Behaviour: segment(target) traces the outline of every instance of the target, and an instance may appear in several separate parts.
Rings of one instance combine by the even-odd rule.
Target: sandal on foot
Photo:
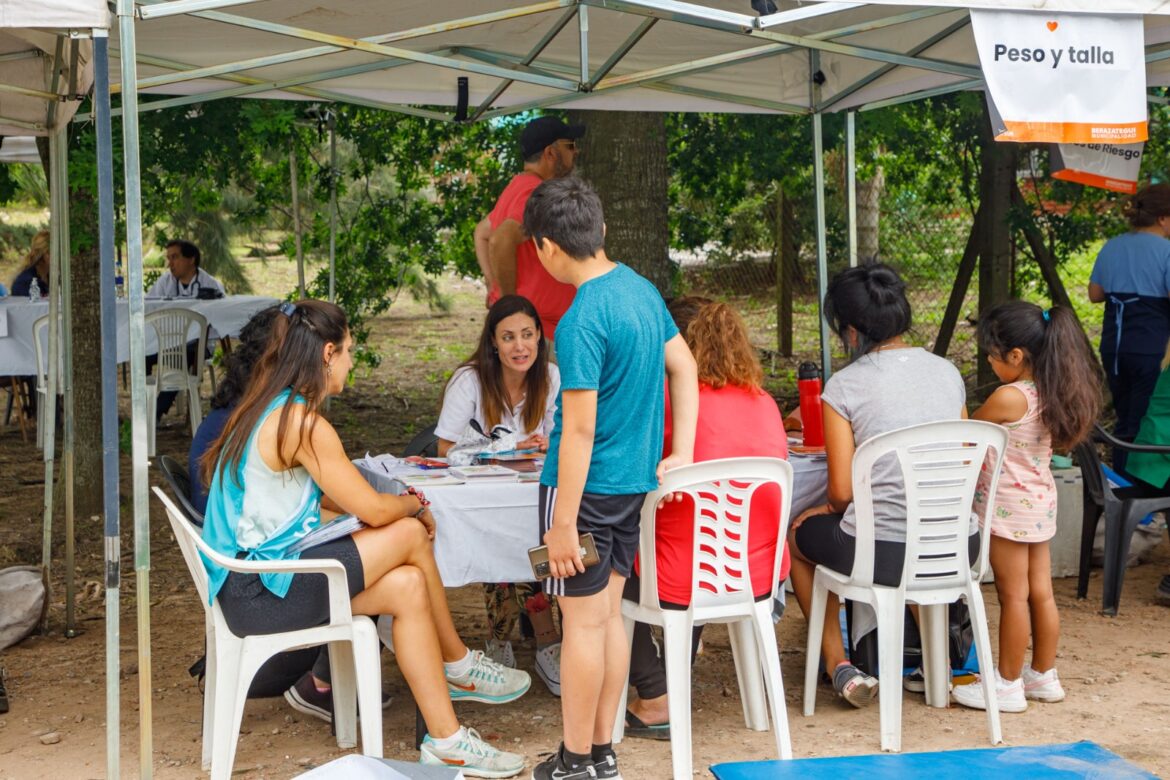
[[[625,735],[630,737],[657,740],[671,740],[670,723],[656,724],[646,724],[627,708],[625,719]]]

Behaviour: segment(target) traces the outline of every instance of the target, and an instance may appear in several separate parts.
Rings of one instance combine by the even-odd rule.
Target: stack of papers
[[[465,481],[480,484],[486,482],[514,482],[518,480],[518,475],[516,471],[499,465],[476,465],[472,466],[460,466],[452,467],[448,471],[451,476],[457,477]]]
[[[448,470],[437,470],[431,469],[415,474],[400,474],[393,477],[405,485],[423,488],[436,485],[443,485],[462,484],[465,480],[453,474]]]

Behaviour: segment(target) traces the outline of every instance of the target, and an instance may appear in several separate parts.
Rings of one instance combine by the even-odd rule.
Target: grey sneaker
[[[833,686],[839,695],[854,707],[863,708],[869,705],[877,695],[879,682],[877,678],[866,674],[851,664],[845,663],[836,667],[833,673]]]
[[[462,677],[447,677],[449,693],[452,701],[474,701],[492,704],[508,703],[515,700],[527,692],[531,685],[531,677],[527,672],[507,668],[492,660],[482,651],[477,650],[473,652],[473,667]]]
[[[524,759],[520,755],[499,750],[483,740],[475,729],[464,728],[459,742],[455,747],[444,750],[439,748],[428,733],[420,746],[420,763],[426,765],[437,765],[458,768],[464,776],[488,778],[508,778],[518,774],[524,769]]]

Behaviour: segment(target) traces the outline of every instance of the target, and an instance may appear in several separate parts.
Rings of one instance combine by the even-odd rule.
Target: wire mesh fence
[[[771,392],[782,398],[794,395],[796,367],[804,360],[820,361],[814,226],[796,220],[788,229],[799,248],[792,261],[791,304],[783,299],[778,281],[779,250],[732,253],[714,247],[711,251],[679,256],[684,292],[705,295],[732,303],[746,320],[754,344],[761,353]],[[870,219],[873,235],[862,236],[862,246],[899,270],[905,280],[914,322],[909,341],[934,351],[973,225],[973,210],[964,204],[933,205],[904,192],[883,192]],[[965,292],[944,354],[961,370],[971,392],[978,393],[976,336],[979,280],[976,267]],[[1089,302],[1085,291],[1098,246],[1064,259],[1059,272],[1095,348],[1099,338],[1102,308]],[[827,197],[828,265],[830,276],[848,265],[846,229],[847,221],[844,197],[830,189]],[[1013,296],[1051,306],[1049,293],[1025,248],[1013,248]],[[834,367],[843,365],[846,358],[838,342],[831,343]],[[791,195],[811,204],[811,192]],[[791,325],[787,327],[784,312],[790,305]],[[785,331],[790,335],[791,349],[785,349]],[[867,223],[863,208],[860,223],[864,232]],[[772,213],[762,213],[759,218],[773,219]]]

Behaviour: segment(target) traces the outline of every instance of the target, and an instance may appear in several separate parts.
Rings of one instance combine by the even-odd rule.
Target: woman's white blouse
[[[480,383],[476,372],[470,367],[465,366],[456,370],[447,387],[435,433],[438,438],[453,442],[458,441],[473,419],[486,431],[486,422],[484,417]],[[549,435],[552,430],[560,384],[559,368],[551,362],[548,367],[549,381],[549,391],[546,399],[544,416],[540,426],[535,430],[524,430],[523,420],[524,398],[511,409],[504,408],[499,424],[518,434],[518,442],[534,434]]]

